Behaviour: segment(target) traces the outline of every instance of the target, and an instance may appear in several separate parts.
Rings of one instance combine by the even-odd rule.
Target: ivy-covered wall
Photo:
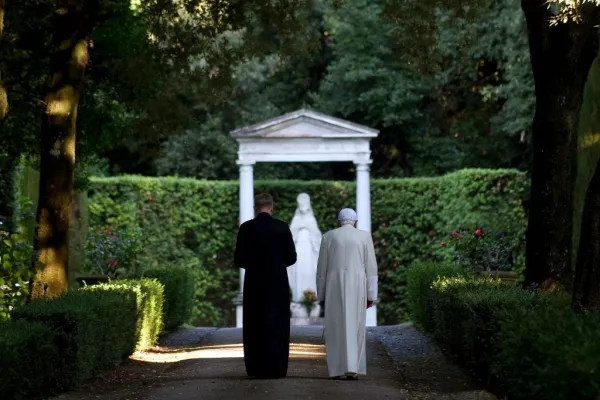
[[[89,189],[89,219],[91,227],[129,228],[139,230],[147,241],[142,256],[145,265],[184,265],[197,270],[198,282],[194,323],[205,325],[233,325],[235,320],[233,300],[238,290],[239,274],[232,261],[238,222],[238,183],[234,181],[205,181],[177,178],[152,178],[128,176],[113,178],[94,178]],[[379,261],[381,302],[378,308],[379,324],[398,323],[406,318],[405,289],[405,270],[414,260],[433,260],[448,257],[448,250],[439,244],[453,229],[483,226],[523,236],[526,222],[523,204],[528,183],[524,174],[514,170],[464,170],[441,177],[379,180],[371,181],[372,211],[372,231]],[[296,196],[302,192],[308,193],[320,228],[323,232],[336,226],[336,214],[342,207],[355,207],[355,182],[295,181],[256,181],[255,193],[266,191],[274,196],[276,217],[290,222],[296,207]]]

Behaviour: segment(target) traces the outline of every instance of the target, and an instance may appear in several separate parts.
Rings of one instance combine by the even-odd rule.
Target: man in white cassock
[[[366,310],[378,302],[378,273],[373,242],[370,233],[356,228],[357,214],[353,209],[342,209],[337,217],[340,227],[324,234],[321,243],[317,269],[317,294],[325,313],[324,328],[325,332],[326,358],[330,377],[336,379],[344,378],[354,380],[360,375],[366,375]]]

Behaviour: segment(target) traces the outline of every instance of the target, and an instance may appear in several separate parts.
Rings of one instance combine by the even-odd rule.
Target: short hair
[[[266,193],[260,193],[255,196],[254,201],[254,205],[255,209],[259,210],[271,207],[273,206],[273,198],[270,194]]]

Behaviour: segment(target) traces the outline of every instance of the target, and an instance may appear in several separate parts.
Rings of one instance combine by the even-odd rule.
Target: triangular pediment
[[[311,110],[302,109],[300,110],[249,126],[232,131],[231,135],[235,138],[346,138],[359,137],[369,138],[378,136],[378,131],[368,127],[313,111]]]

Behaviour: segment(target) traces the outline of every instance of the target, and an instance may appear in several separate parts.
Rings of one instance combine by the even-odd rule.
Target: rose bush
[[[518,250],[519,243],[514,237],[503,232],[495,232],[494,229],[485,229],[478,227],[479,228],[468,230],[457,230],[453,231],[449,234],[448,243],[442,241],[441,246],[445,247],[449,245],[454,248],[455,253],[452,258],[454,262],[460,264],[476,273],[484,271],[509,271],[513,270],[514,264],[514,256]]]
[[[141,236],[137,231],[128,229],[112,229],[108,227],[101,229],[90,228],[88,234],[85,245],[86,261],[86,268],[87,272],[110,276],[114,277],[119,276],[131,276],[139,274],[141,266],[138,260],[139,253],[143,247],[143,241]]]

